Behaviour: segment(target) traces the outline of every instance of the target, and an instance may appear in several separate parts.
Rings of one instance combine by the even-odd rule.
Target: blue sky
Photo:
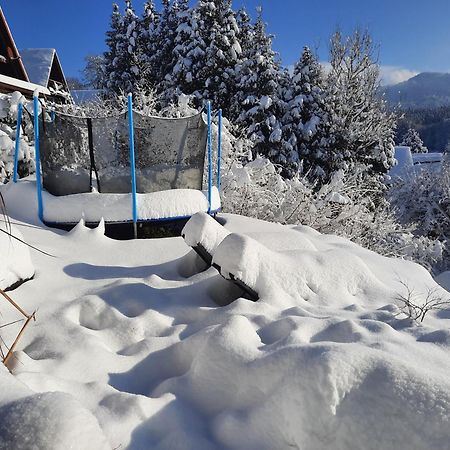
[[[234,9],[244,5],[253,16],[257,5],[262,5],[269,31],[275,35],[274,48],[280,53],[284,64],[289,65],[294,63],[305,44],[317,49],[321,59],[326,61],[329,35],[338,25],[345,33],[357,26],[369,29],[376,43],[380,45],[380,61],[387,82],[398,81],[422,71],[450,72],[450,0],[293,0],[234,0]],[[19,48],[34,47],[56,47],[67,76],[78,76],[84,64],[84,55],[104,52],[104,34],[108,27],[112,0],[0,0],[1,4]],[[133,0],[136,11],[141,12],[144,0]],[[119,4],[124,4],[124,0],[119,0]]]

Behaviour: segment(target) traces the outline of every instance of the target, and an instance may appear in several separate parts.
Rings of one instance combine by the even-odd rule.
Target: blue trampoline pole
[[[37,199],[38,207],[38,215],[39,219],[43,222],[43,209],[42,186],[41,173],[40,154],[39,131],[39,106],[38,93],[35,93],[33,98],[34,102],[34,128],[35,150],[36,178]]]
[[[135,155],[134,140],[134,132],[133,111],[133,107],[132,96],[131,92],[128,96],[128,113],[129,135],[130,157],[131,174],[132,194],[132,206],[133,220],[134,238],[137,239],[137,220],[138,216],[137,211],[137,203],[136,180]]]
[[[15,142],[14,166],[13,177],[13,182],[16,183],[17,181],[18,163],[19,151],[20,147],[21,125],[22,122],[23,104],[19,102],[18,107],[17,120],[17,124]]]
[[[211,103],[212,102],[208,101],[207,106],[207,113],[208,131],[207,140],[208,162],[208,213],[210,213],[212,208],[212,150],[211,127]]]
[[[218,140],[217,159],[218,157],[217,164],[217,188],[220,193],[221,183],[221,163],[222,141],[222,109],[219,109],[218,116]]]

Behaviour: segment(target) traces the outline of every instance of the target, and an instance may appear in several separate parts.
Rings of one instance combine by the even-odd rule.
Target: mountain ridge
[[[386,99],[391,106],[397,106],[403,109],[415,109],[436,108],[450,105],[450,73],[434,72],[423,72],[407,80],[397,84],[385,87],[384,91]]]

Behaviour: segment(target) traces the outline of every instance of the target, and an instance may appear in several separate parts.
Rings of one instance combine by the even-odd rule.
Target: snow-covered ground
[[[259,292],[261,300],[253,302],[240,298],[240,291],[213,268],[201,272],[202,263],[181,238],[129,241],[114,241],[104,236],[102,226],[92,231],[80,224],[70,233],[45,228],[37,221],[35,201],[20,184],[1,188],[12,220],[28,242],[55,257],[31,251],[36,277],[11,293],[26,311],[37,310],[35,323],[29,326],[19,344],[11,367],[12,375],[0,365],[0,448],[46,448],[215,449],[450,449],[450,308],[430,312],[421,326],[414,326],[399,313],[397,296],[406,294],[405,284],[423,300],[431,289],[437,297],[447,298],[450,294],[435,283],[426,270],[410,262],[385,258],[340,238],[322,235],[307,227],[287,227],[233,215],[219,215],[227,231],[215,228],[199,215],[185,235],[190,244],[202,241],[225,273],[233,273]],[[1,306],[2,320],[14,316],[6,304]],[[13,334],[13,326],[0,330],[5,341]]]
[[[29,248],[23,242],[23,236],[17,228],[11,224],[6,215],[0,214],[0,289],[4,290],[19,284],[22,281],[27,280],[33,277],[35,271],[30,258]]]

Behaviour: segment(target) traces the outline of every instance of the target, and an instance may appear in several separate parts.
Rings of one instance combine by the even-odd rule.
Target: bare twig
[[[417,324],[422,323],[428,311],[445,309],[450,307],[450,299],[441,297],[436,288],[430,288],[426,294],[417,293],[406,283],[402,281],[398,281],[406,288],[406,294],[397,294],[396,300],[401,303],[400,308],[400,312],[397,314],[404,314],[409,319]]]
[[[15,308],[27,319],[22,327],[20,331],[10,348],[9,348],[1,337],[0,338],[4,344],[8,351],[5,356],[3,352],[0,345],[0,351],[2,359],[2,362],[6,365],[11,357],[16,346],[18,342],[31,320],[36,320],[35,317],[36,310],[30,315],[25,312],[13,299],[0,288],[0,294]],[[11,323],[10,324],[4,325],[2,327],[16,323],[20,321],[20,320]]]
[[[23,326],[20,331],[9,350],[7,354],[3,360],[3,362],[6,366],[8,361],[12,355],[15,348],[25,329],[31,320],[35,320],[35,312],[33,312],[31,316],[29,316],[27,320]]]

